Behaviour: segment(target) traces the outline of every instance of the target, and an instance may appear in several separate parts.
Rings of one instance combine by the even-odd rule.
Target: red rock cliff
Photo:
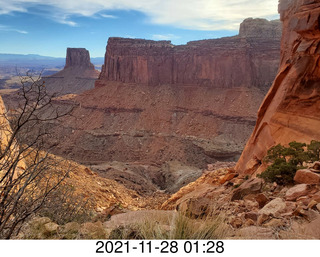
[[[90,56],[89,51],[84,48],[67,48],[66,63],[64,69],[50,76],[44,78],[46,86],[49,91],[54,92],[61,95],[66,94],[77,94],[90,89],[94,88],[94,84],[99,75],[99,71],[95,70],[94,65],[90,61]]]
[[[320,126],[320,0],[280,0],[279,6],[279,10],[283,24],[283,33],[281,45],[281,62],[279,72],[272,86],[264,100],[258,112],[258,119],[253,133],[246,146],[236,167],[239,172],[246,173],[262,172],[266,168],[261,165],[261,161],[270,147],[279,143],[286,144],[294,140],[302,142],[310,142],[311,139],[320,140],[320,134],[319,130]]]
[[[150,163],[161,165],[167,161],[176,160],[189,165],[201,167],[218,160],[229,161],[238,159],[255,125],[256,113],[277,72],[280,56],[280,21],[269,22],[261,19],[247,19],[242,23],[239,35],[235,37],[191,42],[186,45],[174,46],[168,41],[155,41],[136,39],[110,38],[108,43],[105,61],[100,77],[95,84],[95,88],[80,95],[73,100],[79,103],[73,114],[76,119],[70,119],[55,129],[55,134],[61,143],[55,153],[82,162],[98,163],[112,161]]]
[[[66,63],[65,68],[74,67],[82,67],[88,69],[94,70],[94,66],[90,61],[90,56],[89,51],[84,48],[67,48]]]
[[[281,25],[279,21],[269,21],[261,19],[247,19],[241,25],[239,36],[190,42],[186,45],[175,46],[169,41],[156,41],[137,39],[113,38],[109,38],[105,58],[105,62],[99,79],[95,86],[102,86],[105,81],[118,81],[128,83],[136,83],[150,85],[168,84],[189,85],[198,85],[216,88],[252,87],[269,88],[277,72],[279,63]]]

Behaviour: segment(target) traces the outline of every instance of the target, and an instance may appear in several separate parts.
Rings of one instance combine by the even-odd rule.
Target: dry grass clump
[[[187,239],[222,239],[227,237],[229,233],[229,229],[225,222],[225,218],[221,216],[213,217],[202,219],[191,219],[185,216],[183,213],[179,212],[171,217],[167,216],[161,221],[157,218],[149,217],[136,223],[120,226],[111,231],[109,237],[111,239]]]

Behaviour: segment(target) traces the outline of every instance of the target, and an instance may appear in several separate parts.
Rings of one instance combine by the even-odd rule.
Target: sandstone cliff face
[[[277,71],[280,53],[280,38],[276,37],[280,22],[269,22],[265,20],[254,20],[250,19],[243,22],[240,36],[226,38],[191,42],[183,46],[173,46],[167,41],[156,41],[133,39],[110,38],[108,43],[105,64],[93,90],[87,91],[74,99],[79,105],[74,110],[74,118],[55,128],[56,138],[63,142],[54,153],[82,162],[93,164],[114,160],[128,162],[151,163],[160,166],[167,161],[176,160],[191,166],[203,167],[218,160],[237,160],[255,124],[256,113],[261,102]],[[271,25],[265,37],[261,37],[259,27],[261,23]]]
[[[269,21],[261,19],[247,19],[240,25],[240,35],[233,37],[190,42],[186,45],[175,46],[169,41],[156,41],[136,39],[109,38],[105,58],[105,63],[96,86],[101,86],[107,81],[116,81],[128,83],[137,83],[155,86],[165,84],[205,86],[215,88],[256,87],[267,89],[269,88],[277,72],[279,61],[280,30],[281,25],[279,21]]]
[[[84,48],[67,48],[67,50],[66,63],[65,68],[74,67],[83,67],[89,69],[94,70],[94,65],[90,62],[90,58],[89,51]]]
[[[266,38],[274,38],[278,39],[281,38],[282,33],[282,29],[281,22],[278,20],[269,21],[265,19],[261,19],[257,18],[256,19],[250,18],[243,20],[245,21],[240,24],[239,35],[239,36],[249,38],[255,38],[259,37]]]
[[[279,72],[272,86],[264,100],[259,110],[257,123],[254,130],[236,167],[239,172],[248,173],[261,172],[265,167],[261,166],[261,161],[270,147],[278,143],[285,144],[295,140],[302,142],[310,142],[310,140],[320,140],[320,135],[319,131],[320,125],[320,47],[320,0],[281,0],[279,4],[279,10],[283,24],[283,33],[281,45],[281,62]]]
[[[67,48],[66,64],[63,70],[57,73],[47,77],[43,78],[48,91],[56,93],[60,95],[69,94],[77,94],[90,89],[94,88],[94,84],[99,75],[99,71],[95,70],[94,65],[90,62],[90,58],[89,51],[83,48]]]

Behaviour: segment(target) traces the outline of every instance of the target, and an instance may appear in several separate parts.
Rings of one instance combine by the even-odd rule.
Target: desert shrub
[[[288,147],[283,146],[279,144],[269,149],[265,158],[264,157],[264,162],[270,164],[266,170],[259,175],[263,179],[268,182],[275,182],[280,185],[286,185],[294,183],[294,177],[297,170],[303,168],[304,163],[314,162],[319,160],[320,146],[320,142],[314,140],[308,145],[305,143],[295,142],[297,141],[290,142]]]
[[[70,222],[75,222],[82,223],[87,222],[92,220],[93,216],[94,203],[91,198],[87,198],[80,194],[76,193],[75,189],[71,185],[65,184],[60,186],[59,190],[52,193],[47,199],[42,208],[39,212],[39,216],[48,217],[54,222],[60,225],[63,225]]]
[[[307,146],[309,157],[312,162],[317,161],[319,161],[320,157],[320,142],[318,141],[312,140],[308,146]]]
[[[59,192],[60,186],[71,171],[67,168],[63,170],[59,169],[60,162],[48,153],[43,151],[47,140],[51,136],[47,128],[46,124],[54,122],[59,122],[60,119],[69,115],[71,111],[54,105],[54,95],[49,94],[40,77],[36,79],[30,74],[20,78],[21,86],[14,96],[18,100],[9,102],[6,107],[0,98],[0,118],[0,239],[9,239],[17,235],[24,224],[36,213],[41,210],[49,197],[53,194]],[[54,146],[48,144],[48,149]]]

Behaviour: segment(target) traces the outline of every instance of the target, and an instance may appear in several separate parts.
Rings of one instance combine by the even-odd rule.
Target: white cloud
[[[15,31],[22,34],[28,34],[28,32],[23,30],[13,30]]]
[[[0,26],[0,31],[12,32],[16,32],[22,34],[28,34],[28,32],[23,30],[16,29],[9,26],[1,25]]]
[[[173,34],[154,34],[153,36],[152,34],[152,39],[157,40],[168,40],[179,39],[180,37]]]
[[[148,16],[151,23],[175,26],[180,28],[202,30],[214,30],[227,29],[234,30],[238,29],[239,23],[244,19],[250,17],[274,17],[277,13],[278,0],[184,0],[125,0],[38,0],[13,0],[8,2],[8,0],[0,0],[0,14],[9,13],[15,11],[26,11],[27,8],[36,4],[40,4],[57,8],[66,15],[73,15],[92,16],[102,11],[119,10],[134,10],[142,12]],[[76,25],[69,21],[68,25]]]
[[[114,19],[119,18],[117,16],[106,14],[100,14],[101,17],[105,18],[109,18]]]
[[[20,12],[25,12],[27,11],[19,2],[21,1],[15,2],[17,1],[10,1],[12,2],[5,0],[0,0],[0,15],[7,14],[8,14],[15,11]]]
[[[63,24],[70,25],[68,26],[76,27],[78,24],[76,22],[69,20],[68,21],[68,16],[62,16],[57,15],[53,16],[53,19],[57,22]]]

